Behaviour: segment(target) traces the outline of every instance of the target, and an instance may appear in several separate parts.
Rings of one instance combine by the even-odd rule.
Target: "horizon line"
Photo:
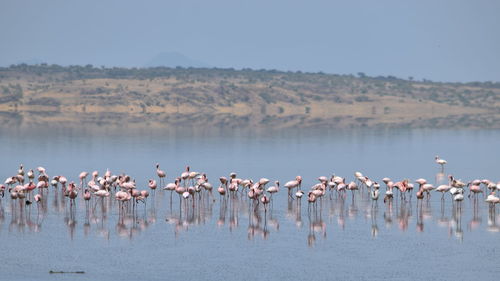
[[[344,74],[321,71],[314,72],[312,71],[272,69],[263,68],[257,69],[249,67],[238,68],[232,67],[219,67],[215,66],[209,67],[187,66],[114,66],[104,65],[98,66],[91,64],[68,64],[68,65],[53,63],[52,64],[47,62],[31,64],[21,62],[21,63],[5,65],[0,65],[0,69],[7,69],[21,66],[38,67],[54,66],[66,68],[67,67],[75,67],[88,68],[100,70],[104,70],[108,69],[111,70],[117,68],[131,70],[138,70],[157,69],[161,68],[174,70],[177,69],[183,69],[190,70],[188,69],[201,70],[223,70],[236,71],[271,72],[275,73],[292,74],[325,75],[348,76],[360,79],[393,80],[401,80],[409,82],[432,83],[457,84],[469,84],[473,83],[496,84],[500,84],[500,81],[490,81],[492,80],[457,82],[459,81],[435,81],[427,78],[415,79],[411,76],[403,78],[393,75],[386,75],[388,76],[381,75],[371,76],[361,71],[354,74],[352,73],[344,73]]]

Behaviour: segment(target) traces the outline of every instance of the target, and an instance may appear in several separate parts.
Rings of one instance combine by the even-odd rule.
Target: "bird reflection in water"
[[[490,232],[500,232],[500,227],[497,225],[496,220],[496,208],[494,204],[493,206],[489,206],[488,217],[488,225],[487,230]]]
[[[482,220],[480,216],[479,209],[479,203],[477,200],[477,198],[474,198],[473,202],[472,200],[472,210],[473,214],[471,219],[468,225],[468,230],[471,231],[477,229],[481,224]]]
[[[378,236],[378,232],[379,232],[377,221],[378,213],[378,205],[376,204],[372,204],[371,207],[370,211],[371,223],[371,234],[374,238]]]
[[[454,234],[456,238],[460,241],[463,241],[462,217],[462,208],[459,204],[455,204],[452,209],[452,220],[450,226],[451,226],[450,230],[450,234]]]
[[[392,197],[385,199],[385,210],[383,216],[386,228],[388,228],[392,227],[393,219],[393,197]]]
[[[316,233],[320,233],[324,240],[327,236],[326,227],[326,223],[323,221],[322,216],[322,208],[312,208],[310,212],[308,212],[309,232],[307,239],[307,243],[309,247],[313,247],[315,245],[316,241]]]
[[[398,222],[398,226],[400,230],[405,231],[408,229],[409,221],[410,216],[411,218],[411,203],[409,203],[405,200],[401,200],[400,202],[400,206],[398,208],[396,205],[396,215]]]
[[[287,202],[287,211],[286,215],[287,219],[293,222],[297,228],[298,229],[302,228],[303,224],[302,219],[302,212],[301,207],[302,209],[302,204],[301,200],[295,200],[289,196]]]

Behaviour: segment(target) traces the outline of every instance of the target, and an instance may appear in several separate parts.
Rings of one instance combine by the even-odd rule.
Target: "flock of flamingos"
[[[191,171],[189,165],[172,183],[165,183],[166,173],[156,164],[157,179],[149,179],[147,188],[141,190],[137,188],[136,181],[126,174],[113,175],[108,169],[101,177],[97,171],[80,173],[78,183],[68,180],[65,176],[59,175],[51,178],[43,167],[27,170],[21,165],[15,175],[7,178],[0,186],[0,198],[10,198],[13,205],[20,209],[33,204],[39,205],[48,194],[51,186],[68,199],[70,211],[75,208],[77,198],[83,198],[86,210],[95,209],[98,202],[103,202],[106,197],[114,198],[118,204],[120,215],[129,212],[136,212],[140,203],[146,205],[149,197],[158,189],[170,192],[170,205],[175,191],[179,199],[179,207],[185,210],[193,210],[200,204],[216,200],[215,192],[220,199],[221,205],[231,198],[247,198],[249,206],[256,212],[263,209],[266,214],[272,206],[273,199],[282,188],[277,180],[271,185],[269,179],[263,178],[256,180],[238,178],[236,173],[232,173],[227,177],[220,177],[218,187],[214,188],[204,173]],[[421,177],[413,183],[406,179],[395,182],[389,178],[384,178],[380,181],[385,185],[385,192],[381,191],[382,185],[359,172],[354,172],[354,181],[346,182],[345,178],[334,175],[330,177],[320,176],[317,183],[307,190],[303,189],[301,175],[283,185],[286,189],[289,202],[295,200],[299,204],[303,197],[308,203],[308,211],[315,210],[317,205],[324,197],[335,198],[344,201],[350,194],[352,201],[363,192],[376,204],[379,198],[385,203],[391,202],[397,195],[403,202],[412,201],[414,188],[417,207],[432,196],[432,191],[441,193],[442,202],[449,193],[455,210],[460,210],[465,196],[477,203],[480,197],[489,204],[490,210],[495,210],[495,206],[500,200],[495,192],[500,188],[500,184],[486,179],[481,180],[477,179],[466,183],[449,175],[447,184],[434,186]],[[434,161],[440,165],[443,173],[446,161],[436,156]]]

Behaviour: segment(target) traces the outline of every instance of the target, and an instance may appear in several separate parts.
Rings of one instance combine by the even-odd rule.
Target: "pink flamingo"
[[[166,176],[166,173],[162,170],[160,170],[160,166],[159,163],[156,163],[156,169],[157,175],[159,178],[160,187],[161,186],[163,186],[163,180]]]
[[[38,170],[39,174],[45,174],[46,173],[46,169],[44,167],[40,166],[38,167],[37,168],[37,172]]]
[[[115,198],[119,203],[119,207],[120,215],[123,211],[125,202],[127,202],[131,197],[129,193],[121,190],[115,193]]]
[[[431,195],[430,194],[430,190],[431,192],[434,188],[435,187],[431,184],[425,183],[427,184],[423,184],[422,187],[422,188],[427,194],[427,199],[429,199]]]
[[[148,187],[153,191],[153,195],[154,194],[157,187],[157,184],[155,180],[153,179],[149,179],[148,183]]]
[[[149,197],[149,192],[146,190],[142,190],[139,192],[139,196],[136,197],[136,200],[137,202],[140,201],[144,203],[144,207],[146,211],[147,202],[147,198]]]
[[[77,199],[78,192],[76,186],[74,182],[70,182],[68,186],[68,187],[65,192],[65,196],[69,197],[70,199],[70,203],[71,207],[75,202],[76,197]]]
[[[272,200],[272,198],[273,194],[278,192],[279,190],[279,181],[275,181],[276,186],[272,186],[267,189],[267,192],[271,194],[270,196],[270,200]]]
[[[213,188],[212,184],[208,182],[208,179],[205,173],[204,175],[203,173],[202,178],[202,182],[201,184],[204,189],[208,191],[209,195],[209,196],[213,198],[212,190]]]
[[[422,204],[422,200],[424,197],[424,190],[423,185],[420,185],[419,189],[416,194],[416,197],[418,201],[417,202],[417,206],[418,208],[418,203],[419,201],[421,205]]]
[[[179,201],[181,204],[181,200],[183,195],[186,191],[186,188],[182,186],[178,185],[175,187],[175,191],[179,196]]]
[[[291,193],[294,188],[298,187],[299,191],[300,189],[301,184],[302,180],[302,177],[300,176],[296,176],[295,180],[289,181],[286,184],[285,182],[284,188],[285,186],[288,190],[288,196],[292,199],[294,199]]]
[[[18,175],[22,176],[23,178],[25,174],[24,172],[24,168],[23,164],[21,164],[18,170]]]
[[[419,184],[419,189],[425,184],[427,184],[427,180],[422,178],[420,178],[414,181]]]
[[[86,179],[89,173],[85,171],[81,172],[79,175],[80,183],[80,187],[81,187],[85,186],[83,185],[86,184]]]
[[[28,179],[31,181],[33,181],[35,177],[34,172],[31,168],[27,173]]]
[[[188,177],[189,179],[190,171],[190,166],[186,166],[185,173],[184,171],[181,175],[181,179],[184,180],[184,186],[186,186],[187,182]]]
[[[469,189],[470,191],[468,197],[469,199],[471,195],[471,193],[475,193],[474,194],[475,199],[477,197],[477,193],[481,193],[483,192],[481,188],[480,187],[480,182],[479,180],[475,180],[473,181],[468,183]]]
[[[435,190],[436,192],[440,192],[442,193],[442,197],[441,200],[444,200],[444,194],[450,190],[451,186],[449,184],[447,185],[442,184],[444,185],[439,185]]]
[[[25,191],[26,191],[28,196],[28,200],[31,199],[31,192],[36,189],[36,185],[31,181],[29,183],[25,185]]]
[[[36,194],[34,197],[34,201],[38,203],[41,202],[42,198],[42,195],[40,194]]]
[[[222,196],[226,194],[227,194],[227,187],[228,181],[226,177],[220,177],[219,179],[221,184],[219,185],[218,189],[217,189],[220,195]],[[223,189],[224,191],[221,190]]]
[[[405,180],[398,182],[397,182],[392,186],[395,187],[400,191],[400,195],[402,199],[406,199],[406,194],[405,194],[407,190],[408,184],[408,179],[405,179]]]
[[[37,204],[37,212],[39,213],[40,204],[42,199],[42,195],[41,194],[37,194],[34,196],[34,200]]]
[[[348,184],[347,189],[351,191],[352,195],[352,201],[354,201],[354,191],[357,190],[358,190],[358,185],[353,181],[352,181]]]
[[[447,164],[447,161],[443,159],[442,159],[438,156],[436,154],[435,158],[435,162],[440,165],[441,165],[441,171],[444,171],[444,165]]]
[[[176,178],[174,183],[170,183],[166,185],[163,189],[166,190],[170,191],[170,202],[172,199],[172,194],[175,189],[179,186],[180,182],[180,178]]]
[[[317,198],[315,194],[311,191],[309,191],[308,196],[308,212],[309,210],[310,212],[311,204],[315,204]]]
[[[261,199],[261,203],[262,202],[264,206],[265,212],[267,212],[267,205],[270,201],[270,199],[264,194]]]
[[[220,196],[224,196],[226,193],[226,192],[225,188],[221,185],[220,185],[217,190],[219,192]]]
[[[91,198],[91,194],[89,190],[85,188],[83,196],[86,206],[86,210],[88,213],[88,207],[90,206],[87,206],[91,203],[89,201]]]

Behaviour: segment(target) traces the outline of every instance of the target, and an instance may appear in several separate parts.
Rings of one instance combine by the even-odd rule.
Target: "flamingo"
[[[89,190],[90,189],[85,189],[83,194],[83,198],[85,202],[86,206],[86,211],[88,211],[88,205],[90,204],[89,202],[91,198],[91,194]]]
[[[35,177],[34,172],[31,168],[27,173],[28,179],[31,181],[33,181],[34,177]]]
[[[21,164],[18,170],[18,175],[25,177],[24,176],[25,172],[24,174],[24,169],[23,164]]]
[[[126,202],[131,199],[130,193],[120,190],[119,191],[115,193],[115,199],[119,202],[120,208],[120,212],[121,212],[125,203]]]
[[[352,181],[348,184],[347,189],[351,191],[352,195],[352,199],[354,202],[354,191],[357,190],[358,190],[358,185],[354,182]]]
[[[275,186],[272,186],[267,189],[267,192],[271,194],[270,196],[270,200],[272,200],[272,198],[273,194],[278,192],[279,190],[279,181],[275,181]]]
[[[405,179],[405,180],[398,182],[396,182],[393,186],[397,188],[400,192],[400,197],[406,199],[406,195],[405,192],[407,191],[408,185],[408,179]]]
[[[311,191],[309,191],[308,196],[308,210],[310,210],[310,208],[311,204],[315,204],[317,198],[315,194]]]
[[[149,179],[148,182],[148,186],[153,192],[154,193],[157,187],[157,184],[155,180],[153,179]]]
[[[449,184],[447,185],[442,184],[444,185],[440,185],[434,190],[437,192],[441,192],[442,194],[442,198],[440,199],[444,200],[444,194],[450,190],[451,186]]]
[[[160,187],[161,186],[163,186],[163,180],[166,176],[166,173],[162,170],[160,170],[160,166],[159,163],[156,163],[156,171],[159,178]]]
[[[500,198],[495,195],[495,191],[492,191],[487,197],[485,201],[486,202],[490,204],[490,207],[496,205],[494,204],[500,203]]]
[[[45,174],[46,173],[46,169],[44,167],[40,166],[38,167],[37,168],[37,172],[38,170],[39,174]]]
[[[175,188],[175,192],[179,195],[179,201],[181,204],[182,195],[186,192],[186,188],[182,186],[179,185],[181,184],[177,184]]]
[[[211,198],[212,197],[213,199],[212,191],[213,187],[211,183],[208,182],[208,179],[206,174],[203,174],[202,177],[203,181],[202,185],[205,190],[207,190]]]
[[[186,181],[189,177],[190,166],[186,166],[185,173],[184,171],[181,175],[181,179],[184,180],[184,186],[186,186]]]
[[[82,171],[79,175],[80,182],[80,186],[83,187],[86,182],[86,179],[89,173],[85,171]]]
[[[265,212],[267,212],[267,205],[270,201],[270,199],[264,194],[261,199],[260,199],[264,206]]]
[[[354,174],[355,179],[361,183],[362,178],[364,181],[364,177],[362,173],[358,171],[357,170]]]
[[[305,193],[301,190],[297,191],[295,194],[296,198],[301,199],[304,194]]]
[[[457,202],[458,206],[456,207],[459,209],[461,209],[461,202],[462,202],[464,198],[463,193],[463,189],[459,189],[458,193],[453,197],[453,200]]]
[[[24,190],[25,190],[28,196],[28,199],[32,198],[31,197],[31,192],[36,189],[36,185],[31,181],[29,183],[24,186]]]
[[[479,180],[475,180],[473,181],[468,183],[469,189],[469,193],[468,198],[470,198],[472,192],[473,194],[474,192],[474,197],[477,197],[477,193],[481,193],[483,192],[481,188],[480,187],[480,182]]]
[[[424,204],[422,202],[423,197],[424,199],[424,191],[423,186],[422,184],[419,188],[419,189],[416,194],[416,197],[418,201],[417,202],[417,209],[420,201],[420,205]]]
[[[170,192],[170,202],[172,199],[172,194],[175,189],[179,186],[180,182],[180,178],[176,178],[174,183],[170,183],[166,185],[166,186],[162,188],[165,190],[171,191]]]
[[[441,171],[444,171],[444,165],[447,164],[447,161],[443,159],[442,159],[438,156],[436,154],[435,158],[435,162],[440,165],[441,165]]]
[[[342,194],[345,195],[345,190],[347,189],[348,185],[345,184],[345,178],[340,178],[340,176],[337,180],[336,178],[335,181],[337,188],[337,192]]]
[[[371,198],[373,201],[377,201],[379,197],[379,189],[378,187],[374,187],[370,192]]]
[[[427,184],[423,184],[422,187],[422,189],[427,193],[427,197],[429,200],[430,196],[430,191],[434,189],[434,186],[431,184],[425,183]]]
[[[416,181],[414,182],[419,184],[419,189],[425,184],[427,184],[427,180],[423,178],[418,178],[420,179],[414,180]]]
[[[285,183],[284,188],[285,186],[288,190],[288,196],[292,199],[294,199],[291,193],[294,188],[298,187],[299,191],[300,189],[301,184],[302,180],[302,177],[300,176],[296,176],[295,180],[289,181]]]
[[[392,199],[393,197],[393,184],[394,184],[391,180],[391,179],[386,177],[382,179],[383,181],[386,185],[386,190],[384,198],[384,203]]]
[[[258,183],[260,187],[264,188],[266,184],[267,185],[270,181],[270,180],[266,178],[261,178]]]

